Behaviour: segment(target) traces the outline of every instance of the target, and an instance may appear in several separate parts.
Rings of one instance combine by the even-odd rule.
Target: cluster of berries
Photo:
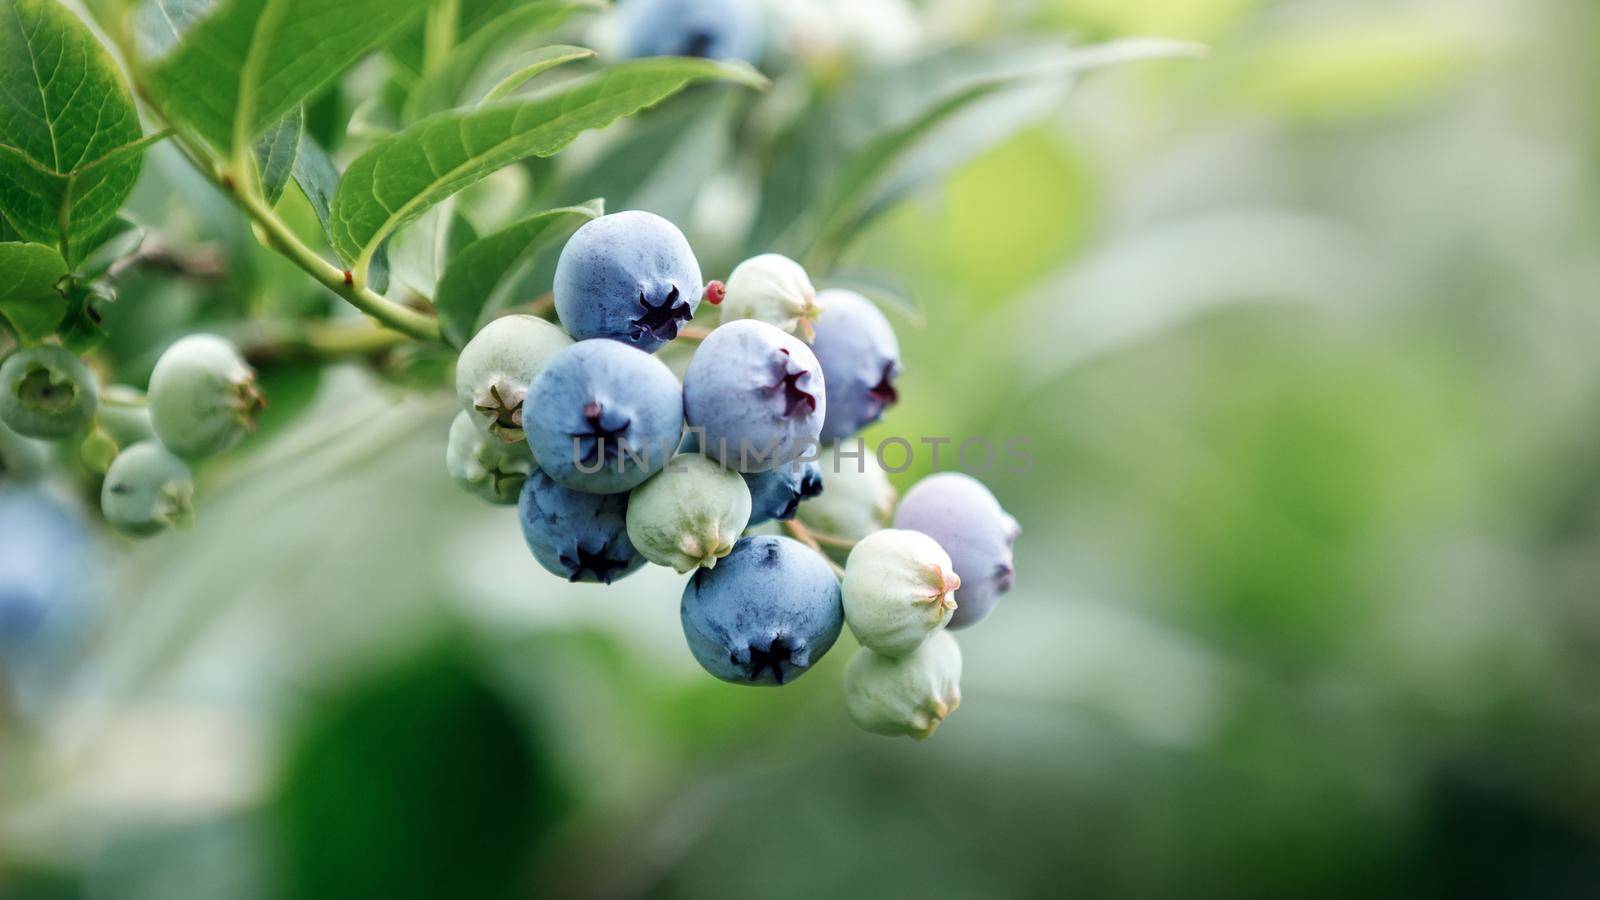
[[[11,462],[34,458],[28,442],[80,440],[83,462],[102,475],[101,508],[108,523],[129,535],[146,536],[192,521],[194,484],[191,463],[229,449],[251,428],[264,400],[256,385],[254,372],[231,341],[203,333],[182,338],[163,353],[152,373],[147,394],[119,385],[102,392],[92,372],[79,357],[60,345],[48,344],[19,349],[0,364],[0,439]]]
[[[578,230],[561,252],[552,295],[560,326],[533,315],[512,315],[490,322],[465,346],[458,361],[456,386],[462,409],[451,426],[446,462],[453,479],[488,502],[517,506],[524,536],[540,566],[571,581],[611,583],[650,562],[693,575],[682,595],[681,620],[692,655],[714,676],[737,684],[786,685],[802,675],[830,649],[847,623],[862,646],[845,677],[851,718],[868,731],[926,737],[959,702],[960,652],[946,628],[975,624],[1010,586],[1016,525],[986,488],[966,475],[942,472],[917,483],[895,510],[892,492],[870,453],[840,449],[898,399],[893,384],[901,369],[898,341],[888,321],[870,301],[848,290],[816,291],[801,265],[771,253],[739,265],[726,282],[706,283],[688,241],[674,224],[650,213],[632,210],[595,219]],[[721,308],[721,324],[712,330],[684,330],[704,301]],[[699,341],[678,375],[656,353]],[[814,534],[809,522],[840,527]],[[826,514],[807,517],[813,502]],[[831,556],[847,553],[842,570]]]

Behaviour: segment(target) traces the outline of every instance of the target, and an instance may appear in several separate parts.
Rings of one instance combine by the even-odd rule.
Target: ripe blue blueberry
[[[823,474],[817,461],[797,459],[766,471],[743,474],[752,498],[752,511],[749,525],[756,525],[775,520],[786,521],[794,518],[802,501],[819,496],[823,491]]]
[[[824,377],[816,357],[803,342],[773,326],[753,319],[728,322],[712,331],[693,356],[684,377],[685,418],[689,425],[704,430],[703,446],[705,454],[730,468],[751,472],[796,460],[815,451],[826,412]]]
[[[60,440],[78,432],[90,423],[98,406],[99,392],[93,375],[77,356],[59,345],[44,345],[16,351],[0,367],[0,421],[22,436],[47,440]]]
[[[47,630],[73,614],[84,589],[84,576],[90,564],[90,537],[79,519],[42,489],[11,486],[0,489],[0,650],[0,662]]]
[[[816,323],[811,347],[822,366],[826,382],[827,416],[821,435],[822,442],[831,443],[856,435],[862,428],[879,420],[886,409],[899,399],[893,382],[901,373],[900,350],[894,330],[878,308],[860,294],[845,290],[828,290],[818,297],[823,311]]]
[[[948,626],[952,630],[971,626],[986,617],[1013,582],[1013,544],[1020,530],[1016,520],[1005,512],[990,491],[980,482],[965,474],[946,472],[925,477],[908,491],[895,514],[895,528],[919,531],[933,538],[948,553],[962,585],[955,595],[957,608]]]
[[[572,582],[596,582],[608,584],[637,570],[645,561],[630,542],[626,525],[628,498],[626,494],[600,495],[571,490],[556,483],[541,471],[535,470],[525,481],[518,503],[518,511],[525,539],[536,560],[547,570]]]
[[[715,569],[700,569],[685,588],[680,613],[688,645],[699,663],[716,678],[738,684],[784,685],[801,676],[833,646],[844,624],[839,582],[823,557],[798,542],[786,537],[756,536],[743,538]]]
[[[123,450],[111,464],[102,486],[101,499],[102,513],[112,526],[129,535],[149,536],[175,526],[183,527],[192,523],[194,486],[192,474],[186,464],[155,440],[135,444]]]
[[[576,490],[604,494],[631,490],[660,470],[675,452],[682,437],[683,399],[681,386],[664,363],[646,353],[617,342],[597,339],[580,342],[556,355],[530,386],[522,419],[529,444],[542,469],[558,483]]]
[[[701,269],[687,240],[678,228],[662,217],[643,211],[625,211],[597,218],[580,227],[562,250],[554,277],[554,301],[562,325],[576,339],[608,338],[651,353],[677,337],[680,327],[694,316],[703,292]]]
[[[151,419],[158,438],[172,452],[184,458],[206,457],[227,450],[254,427],[255,416],[266,404],[256,384],[254,372],[233,344],[217,335],[199,334],[181,338],[163,353],[151,374],[148,394]]]
[[[627,57],[680,56],[758,62],[763,43],[763,25],[760,5],[752,0],[626,0],[618,10],[622,54]]]
[[[497,318],[486,325],[464,347],[457,361],[456,394],[463,410],[471,414],[477,427],[506,444],[514,444],[523,441],[523,403],[531,383],[555,355],[572,345],[572,340],[558,326],[533,316],[516,315]]]

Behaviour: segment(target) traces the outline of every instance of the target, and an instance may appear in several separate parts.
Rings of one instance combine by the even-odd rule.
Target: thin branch
[[[792,537],[814,550],[825,560],[836,575],[842,578],[844,574],[844,569],[832,560],[823,549],[819,542],[806,526],[797,520],[790,520],[782,523]]]

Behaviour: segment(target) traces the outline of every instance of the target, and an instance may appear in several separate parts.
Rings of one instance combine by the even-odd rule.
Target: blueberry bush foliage
[[[946,630],[976,623],[1010,584],[1010,543],[1018,528],[986,488],[955,475],[929,477],[896,506],[880,473],[837,476],[839,448],[896,401],[900,358],[889,316],[908,324],[923,318],[892,272],[840,268],[842,254],[879,214],[1020,130],[1039,116],[1039,86],[1058,87],[1103,66],[1192,52],[1186,45],[1144,39],[1081,47],[1008,36],[864,58],[799,38],[794,22],[761,19],[757,3],[549,0],[0,0],[0,527],[7,679],[24,685],[29,646],[85,617],[61,608],[97,591],[94,574],[33,576],[49,559],[80,555],[88,526],[58,501],[75,491],[119,542],[205,521],[206,469],[248,478],[239,456],[311,405],[330,367],[355,363],[407,393],[458,395],[445,472],[487,502],[515,507],[535,559],[557,577],[610,582],[648,562],[694,573],[682,600],[685,635],[697,660],[725,681],[785,685],[819,659],[847,623],[862,647],[844,679],[851,718],[868,730],[926,737],[959,701],[960,654]],[[660,459],[621,481],[589,482],[539,447],[581,437],[597,443],[577,456],[608,461],[634,432],[740,436],[774,404],[773,420],[801,423],[787,435],[822,456],[767,470],[715,455],[716,465]],[[672,278],[652,283],[660,258],[650,228],[685,250]],[[615,298],[602,285],[610,271],[627,283]]]

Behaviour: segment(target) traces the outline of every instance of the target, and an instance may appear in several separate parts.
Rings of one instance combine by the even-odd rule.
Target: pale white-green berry
[[[629,540],[637,551],[650,562],[670,567],[682,575],[700,567],[711,568],[730,552],[749,522],[751,507],[750,493],[740,474],[698,454],[682,454],[670,461],[667,467],[634,490],[629,499],[626,521]]]
[[[255,372],[230,340],[213,334],[193,334],[182,338],[163,351],[149,379],[148,404],[154,432],[164,446],[180,457],[191,459],[207,457],[229,449],[255,427],[255,419],[267,402],[257,385]]]
[[[919,649],[907,656],[899,658],[885,656],[865,647],[859,649],[846,668],[843,684],[847,712],[858,726],[872,733],[893,736],[905,734],[920,740],[928,738],[960,703],[961,652],[955,638],[947,631],[941,630],[934,633]]]
[[[897,494],[872,450],[858,439],[851,439],[824,448],[818,458],[824,484],[822,494],[799,505],[798,518],[805,525],[818,532],[852,541],[859,540],[885,526],[893,512]]]
[[[573,344],[573,340],[556,325],[534,316],[514,315],[492,320],[465,345],[458,359],[456,375],[456,392],[463,409],[472,415],[477,426],[508,445],[524,440],[522,405],[530,384],[556,354]]]
[[[814,323],[823,310],[817,301],[817,293],[808,275],[800,264],[780,254],[770,253],[754,257],[737,266],[725,284],[725,297],[721,305],[723,320],[754,319],[773,325],[808,342],[814,337]]]
[[[463,411],[452,421],[446,453],[446,466],[451,477],[466,491],[496,505],[515,505],[525,482],[537,464],[526,442],[507,444],[489,437],[474,422],[471,414]]]
[[[844,612],[850,629],[862,645],[885,656],[902,657],[913,652],[948,623],[956,608],[954,593],[960,584],[948,554],[932,538],[918,532],[885,528],[859,541],[849,554],[842,583]]]

